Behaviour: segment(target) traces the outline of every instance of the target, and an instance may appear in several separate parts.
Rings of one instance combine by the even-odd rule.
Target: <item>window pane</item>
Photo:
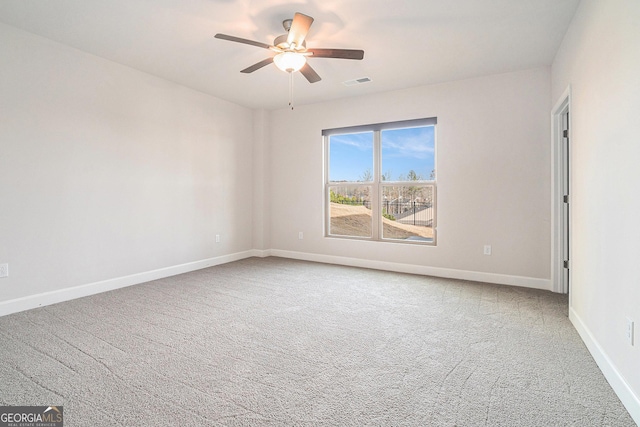
[[[325,195],[326,199],[325,230],[327,236],[356,238],[380,241],[409,242],[435,245],[435,215],[436,203],[435,138],[436,118],[418,119],[323,130],[325,167]]]
[[[383,186],[383,198],[381,208],[383,227],[382,237],[386,239],[394,239],[432,242],[434,235],[433,230],[434,222],[433,185],[421,186]]]
[[[372,229],[372,220],[370,196],[371,192],[371,186],[358,186],[342,187],[334,186],[330,188],[330,194],[329,213],[330,217],[329,234],[332,235],[362,237],[371,237]]]
[[[435,180],[435,126],[423,126],[419,127],[385,130],[381,131],[382,165],[382,181],[395,181]]]
[[[373,160],[373,132],[365,132],[363,133],[357,133],[333,135],[329,137],[329,181],[334,182],[348,181],[351,182],[372,182]]]

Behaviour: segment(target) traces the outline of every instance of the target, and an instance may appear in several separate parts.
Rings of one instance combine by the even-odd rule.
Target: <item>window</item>
[[[327,130],[323,131],[325,157],[325,236],[428,244],[435,245],[436,174],[435,159],[436,118],[389,123]]]

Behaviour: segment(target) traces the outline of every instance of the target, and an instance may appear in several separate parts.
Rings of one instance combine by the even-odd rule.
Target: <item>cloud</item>
[[[330,144],[341,144],[353,147],[358,149],[362,151],[371,151],[373,146],[373,132],[366,132],[362,133],[346,134],[332,135],[330,138]]]
[[[432,127],[423,127],[419,128],[414,128],[383,131],[382,136],[382,145],[384,156],[393,157],[407,157],[417,159],[427,159],[433,157],[434,151],[434,135]]]

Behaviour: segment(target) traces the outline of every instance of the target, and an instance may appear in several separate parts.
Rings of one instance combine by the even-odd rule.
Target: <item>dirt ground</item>
[[[363,206],[354,206],[335,203],[331,203],[331,234],[336,235],[343,235],[363,237],[367,237],[371,236],[371,211]],[[418,236],[426,238],[433,238],[433,229],[429,227],[418,226],[403,224],[383,218],[383,234],[384,238],[405,239],[412,236]]]

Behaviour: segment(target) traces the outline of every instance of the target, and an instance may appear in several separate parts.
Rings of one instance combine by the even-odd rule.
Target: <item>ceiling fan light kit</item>
[[[305,56],[301,54],[293,52],[283,52],[274,56],[273,61],[278,68],[283,71],[290,73],[299,71],[302,67],[306,64],[307,60]]]
[[[215,35],[215,38],[254,46],[274,51],[276,55],[261,61],[242,70],[241,73],[251,73],[273,62],[279,69],[290,74],[299,71],[311,84],[320,81],[320,77],[307,61],[307,57],[348,59],[355,60],[361,60],[364,56],[364,51],[349,49],[331,49],[315,48],[307,49],[305,38],[314,19],[301,13],[295,13],[294,18],[283,21],[283,26],[287,34],[279,35],[274,41],[273,45],[219,33]],[[290,79],[290,94],[292,82]],[[292,107],[291,98],[289,103]]]

